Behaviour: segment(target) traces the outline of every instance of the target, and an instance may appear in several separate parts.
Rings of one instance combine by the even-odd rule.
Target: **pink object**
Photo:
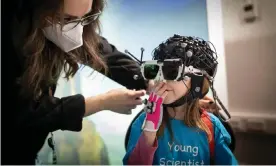
[[[163,118],[159,115],[161,115],[161,111],[163,100],[163,98],[158,96],[153,93],[151,93],[149,97],[149,100],[148,101],[153,104],[153,113],[147,113],[146,120],[147,121],[151,121],[154,125],[154,129],[157,130],[159,126],[158,126],[160,119],[161,118]]]
[[[158,142],[156,138],[155,139],[153,146],[150,146],[146,144],[146,142],[144,134],[142,134],[139,139],[137,144],[136,145],[134,149],[130,155],[128,161],[128,165],[152,165],[155,152],[156,151],[158,146]]]

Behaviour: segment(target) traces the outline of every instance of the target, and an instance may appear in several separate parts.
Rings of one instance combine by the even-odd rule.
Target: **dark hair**
[[[217,64],[215,52],[210,48],[209,43],[206,42],[197,38],[190,37],[186,36],[175,35],[169,38],[164,42],[161,43],[158,47],[153,50],[153,59],[156,60],[172,59],[176,58],[180,58],[186,66],[192,66],[198,69],[205,70],[209,75],[214,76],[216,70]],[[212,135],[208,127],[201,118],[201,110],[199,106],[199,98],[195,98],[194,100],[188,102],[184,105],[185,113],[183,122],[189,127],[196,127],[201,130],[205,132],[208,136],[209,142],[212,138]],[[162,123],[157,134],[159,138],[163,135],[165,127],[168,127],[169,132],[171,136],[171,139],[173,139],[173,135],[169,119],[169,115],[167,111],[164,111]],[[207,93],[211,85],[209,81],[205,76],[201,89],[202,89],[202,95]],[[188,56],[188,51],[192,52],[192,56]],[[167,109],[166,107],[163,109]]]
[[[218,64],[216,51],[212,43],[196,37],[197,38],[186,36],[174,35],[166,40],[166,41],[161,43],[158,47],[154,49],[152,55],[154,60],[160,60],[178,58],[182,59],[183,63],[187,66],[192,66],[198,69],[205,70],[209,75],[214,77],[216,73],[216,69]],[[188,52],[189,52],[193,53],[191,57],[188,56]],[[213,46],[213,50],[212,48],[211,46]]]
[[[21,3],[14,23],[16,27],[21,27],[13,30],[13,37],[16,48],[20,57],[25,59],[24,73],[19,79],[22,89],[23,95],[26,96],[35,98],[40,97],[41,93],[48,87],[56,83],[63,68],[65,73],[65,78],[69,79],[71,77],[76,73],[79,68],[78,62],[84,64],[91,66],[96,70],[102,71],[106,71],[107,67],[103,59],[99,55],[98,44],[99,46],[99,37],[96,31],[100,32],[100,27],[99,18],[92,23],[84,27],[83,36],[83,46],[68,53],[66,53],[54,44],[46,39],[43,33],[42,29],[45,24],[45,17],[52,17],[53,20],[63,22],[63,8],[64,0],[29,0]],[[93,0],[92,11],[98,12],[103,10],[104,6],[104,0]],[[57,14],[60,15],[59,20],[57,20]]]

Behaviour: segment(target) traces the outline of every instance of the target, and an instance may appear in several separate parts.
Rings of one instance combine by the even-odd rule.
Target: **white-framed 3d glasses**
[[[188,67],[183,65],[182,60],[180,59],[166,59],[162,61],[155,60],[145,61],[141,64],[140,70],[141,69],[142,76],[143,76],[145,80],[160,80],[158,81],[166,80],[170,80],[177,81],[181,79],[182,76],[183,78],[183,71],[185,76],[185,74],[203,75],[202,71],[191,66]],[[184,67],[184,71],[183,69]]]

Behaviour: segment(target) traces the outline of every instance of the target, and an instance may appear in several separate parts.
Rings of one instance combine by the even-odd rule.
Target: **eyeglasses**
[[[87,15],[81,18],[76,19],[64,22],[64,24],[68,24],[75,23],[76,25],[77,26],[80,22],[81,24],[81,25],[85,26],[93,22],[98,19],[98,18],[101,14],[101,11],[98,12],[94,14],[88,15]]]
[[[83,26],[89,25],[90,24],[98,19],[102,12],[100,11],[98,12],[93,14],[87,15],[84,16],[84,17],[71,20],[67,21],[66,22],[66,18],[63,23],[64,26],[62,27],[62,31],[69,31],[73,29],[79,25],[80,23]],[[52,22],[51,21],[47,19],[47,21],[51,23],[52,25]],[[60,22],[58,22],[59,25],[63,24]]]
[[[143,77],[147,80],[155,80],[153,79],[162,80],[176,80],[180,78],[183,69],[183,65],[181,60],[179,59],[167,59],[163,61],[151,60],[153,61],[146,61],[142,63],[141,68],[141,72]]]
[[[202,75],[203,75],[203,72],[201,70],[194,68],[191,66],[188,67],[184,66],[181,60],[182,59],[166,59],[163,61],[156,61],[158,60],[147,61],[143,62],[140,69],[141,69],[142,76],[147,80],[168,80],[177,81],[187,74]],[[184,72],[184,76],[182,73]]]

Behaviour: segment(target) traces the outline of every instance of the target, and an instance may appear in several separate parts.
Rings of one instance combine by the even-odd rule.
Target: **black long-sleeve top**
[[[2,27],[2,35],[4,32],[4,41],[2,38],[2,60],[5,64],[2,63],[2,92],[2,107],[1,111],[2,117],[1,123],[2,131],[1,137],[2,143],[2,164],[27,164],[34,164],[36,156],[39,151],[42,147],[48,134],[59,129],[63,130],[78,131],[82,130],[82,121],[85,110],[85,104],[84,97],[80,94],[62,98],[61,99],[44,94],[44,95],[38,102],[31,99],[24,99],[19,96],[20,87],[16,84],[16,80],[23,72],[22,65],[24,62],[20,59],[13,46],[12,38],[9,36],[12,28],[8,25],[10,17],[5,16],[2,20],[6,25]],[[107,76],[117,82],[130,89],[146,89],[146,84],[141,76],[138,80],[134,80],[133,75],[140,75],[139,65],[127,55],[119,51],[105,39],[101,37],[101,43],[99,47],[109,68]],[[6,12],[11,14],[11,11]]]

